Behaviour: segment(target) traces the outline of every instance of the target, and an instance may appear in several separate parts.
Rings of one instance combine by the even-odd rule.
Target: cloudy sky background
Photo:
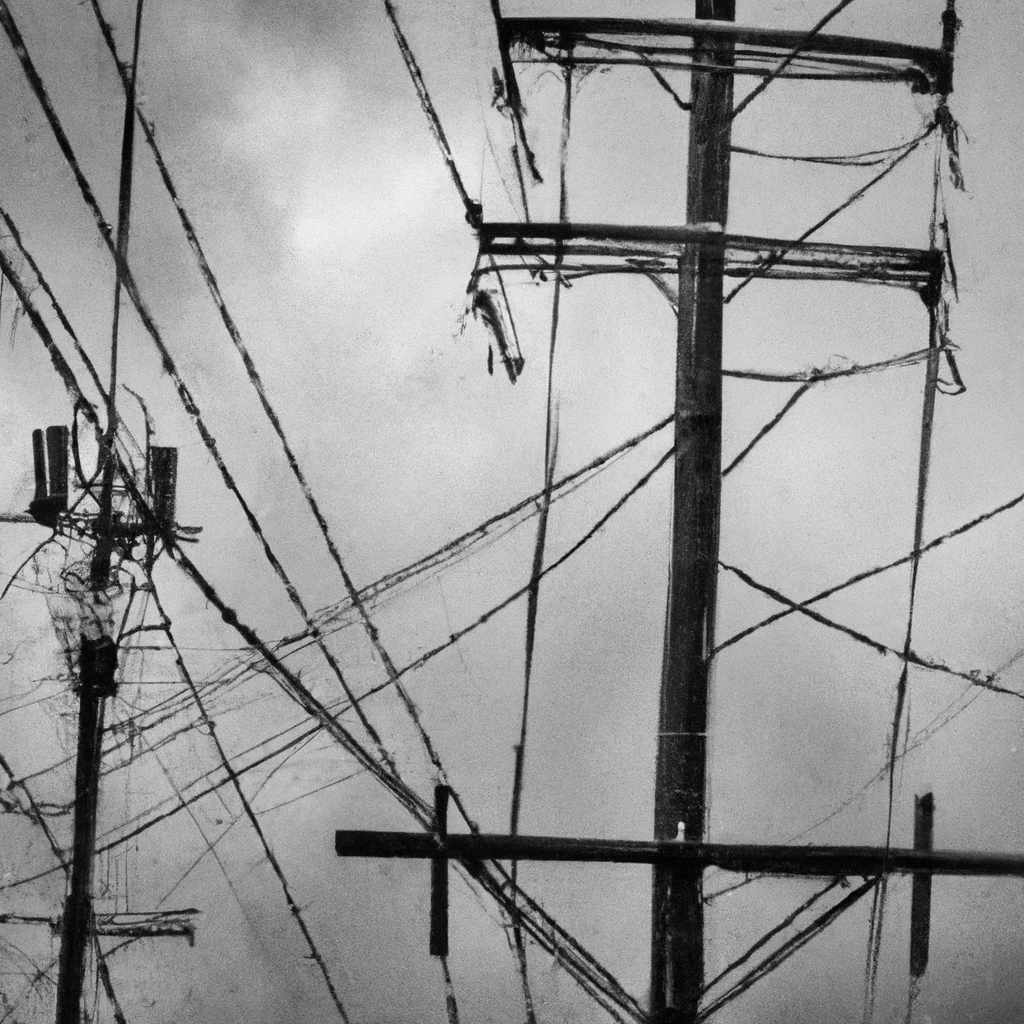
[[[508,278],[527,369],[516,386],[486,372],[487,333],[464,312],[476,243],[427,129],[380,3],[148,3],[144,20],[139,96],[231,309],[358,586],[407,564],[541,487],[550,285]],[[654,744],[668,542],[669,474],[662,470],[589,545],[542,584],[522,832],[640,839],[651,834]],[[727,650],[715,669],[710,836],[722,841],[877,843],[885,839],[886,785],[863,788],[884,764],[900,664],[794,615]],[[963,3],[952,111],[964,129],[965,194],[944,185],[962,295],[951,322],[967,393],[938,399],[925,538],[937,536],[1024,491],[1020,273],[1021,21],[1013,3]],[[722,558],[797,600],[910,551],[924,367],[817,385],[723,485]],[[334,1011],[255,838],[226,789],[99,861],[106,908],[199,907],[198,941],[149,940],[112,957],[111,968],[129,1020],[320,1020]],[[365,775],[270,811],[355,771],[344,752],[318,738],[268,779],[269,767],[245,781],[354,1022],[444,1020],[442,973],[427,955],[427,866],[338,861],[331,846],[334,828],[413,828],[413,822]],[[337,603],[345,592],[202,283],[151,159],[139,137],[130,258],[144,295],[239,484],[310,609]],[[583,280],[564,293],[554,379],[560,402],[559,470],[570,472],[671,411],[675,329],[669,305],[647,280]],[[1017,850],[1024,819],[1020,701],[917,669],[911,672],[910,735],[960,712],[901,763],[893,841],[909,846],[914,792],[935,789],[937,847]],[[9,46],[0,47],[0,196],[102,373],[109,345],[113,267]],[[572,218],[669,225],[684,220],[686,118],[648,75],[625,71],[586,77],[575,94],[568,174]],[[525,605],[519,602],[407,680],[452,779],[485,831],[506,831],[521,692]],[[750,286],[726,311],[725,365],[780,373],[884,359],[927,344],[927,314],[916,295],[875,288],[766,282]],[[1021,512],[1019,508],[926,556],[919,584],[914,650],[963,671],[1002,672],[1001,685],[1024,692]],[[193,557],[231,606],[269,640],[302,627],[180,405],[134,312],[123,317],[121,379],[146,399],[161,443],[180,447],[179,521],[204,528]],[[398,8],[469,189],[495,221],[521,216],[510,196],[509,125],[490,105],[490,69],[498,60],[488,4],[476,0]],[[1020,1019],[1020,882],[936,880],[931,963],[915,1013],[920,1021]],[[114,222],[123,98],[89,4],[10,5],[108,220]],[[53,552],[3,600],[0,747],[18,775],[42,769],[67,755],[74,706],[42,592],[62,557]],[[735,123],[735,143],[778,152],[832,154],[891,146],[917,135],[930,110],[903,87],[776,84]],[[648,870],[523,866],[522,882],[642,1000],[648,978]],[[404,666],[527,581],[534,529],[529,525],[373,609],[394,662]],[[723,1011],[722,1020],[860,1020],[868,907],[860,905],[784,968]],[[31,498],[30,430],[70,419],[70,403],[7,289],[0,310],[4,357],[2,508],[20,512]],[[730,229],[793,237],[830,210],[875,172],[772,163],[735,156]],[[464,1020],[521,1020],[519,983],[495,907],[453,884],[451,969]],[[820,235],[838,241],[926,245],[933,158],[927,146]],[[197,729],[137,758],[104,782],[101,833],[216,764],[208,736]],[[712,903],[708,917],[710,974],[811,894],[813,882],[761,882]],[[155,580],[196,678],[220,678],[240,641],[166,559]],[[669,440],[659,435],[554,507],[548,552],[561,554],[658,459]],[[235,754],[303,717],[265,676],[210,698],[223,742]],[[902,645],[910,574],[896,569],[822,603],[821,612],[897,648]],[[833,29],[937,46],[941,0],[855,0]],[[535,217],[554,216],[560,83],[553,74],[523,74],[529,125],[547,182],[530,195]],[[875,1019],[892,1021],[905,1011],[909,881],[892,883]],[[729,461],[786,400],[795,384],[725,382],[724,458]],[[170,658],[152,651],[131,656],[109,720],[121,724],[176,689]],[[434,778],[396,699],[386,694],[366,705],[411,783],[426,796]],[[591,1020],[598,1013],[545,954],[530,954],[541,1020]],[[6,883],[51,867],[52,856],[31,825],[9,814],[0,851]],[[722,640],[779,607],[723,574],[718,631]],[[825,2],[738,3],[738,21],[797,28],[814,24]],[[355,626],[330,641],[357,692],[384,674]],[[56,875],[5,891],[3,911],[56,913],[63,881]],[[37,527],[0,526],[1,571],[10,575],[42,536]],[[1,937],[45,965],[56,949],[52,935],[20,928]],[[341,696],[322,663],[306,652],[293,662],[324,702]],[[74,778],[68,764],[34,782],[44,799],[66,801]],[[107,1],[121,54],[128,52],[133,4]],[[26,961],[7,944],[6,998],[21,993]],[[515,12],[623,13],[608,5],[520,5]],[[17,1013],[47,1019],[53,992],[43,982]],[[205,847],[200,830],[218,846],[168,895]],[[121,395],[129,428],[143,436],[137,406]],[[692,5],[664,4],[642,10],[689,17]]]

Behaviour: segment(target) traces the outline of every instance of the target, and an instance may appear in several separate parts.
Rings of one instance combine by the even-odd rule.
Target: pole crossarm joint
[[[625,840],[491,834],[452,834],[337,830],[335,836],[335,852],[342,857],[421,859],[447,858],[467,862],[513,860],[641,864],[662,864],[693,870],[715,867],[735,873],[814,877],[863,876],[920,873],[963,876],[1024,877],[1024,854],[862,846],[802,846]]]
[[[845,35],[817,34],[809,41],[803,31],[753,27],[715,20],[584,17],[507,17],[503,19],[503,45],[511,64],[545,63],[607,66],[620,64],[684,70],[692,69],[695,47],[733,47],[734,63],[726,69],[729,73],[763,76],[774,74],[779,60],[799,47],[799,55],[781,75],[795,79],[837,78],[885,82],[908,81],[915,92],[948,93],[952,72],[952,58],[948,50]],[[702,61],[700,70],[715,70]]]
[[[479,227],[480,255],[497,258],[494,264],[481,263],[480,276],[499,270],[553,271],[553,261],[560,259],[559,272],[565,276],[604,273],[677,274],[680,257],[689,248],[720,249],[724,256],[724,276],[732,277],[760,276],[765,278],[851,281],[927,290],[942,276],[944,256],[939,250],[889,246],[877,246],[789,240],[726,233],[716,224],[695,224],[671,226],[637,226],[605,224],[490,222]],[[510,258],[508,264],[499,262],[502,257]]]

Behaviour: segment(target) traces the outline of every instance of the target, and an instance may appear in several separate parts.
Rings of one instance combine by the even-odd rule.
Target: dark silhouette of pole
[[[929,953],[932,880],[932,875],[928,870],[914,873],[912,883],[911,917],[910,975],[912,979],[920,979],[926,971]],[[915,797],[914,850],[930,853],[933,847],[934,823],[934,798],[932,792]]]
[[[706,737],[709,673],[713,647],[719,532],[721,457],[721,367],[724,258],[723,244],[710,242],[687,246],[680,261],[675,426],[676,449],[672,535],[656,768],[655,840],[682,838],[687,842],[702,843],[705,837]],[[653,870],[651,978],[651,1010],[653,1018],[666,1024],[693,1024],[697,1018],[699,999],[704,980],[704,947],[702,871],[659,864]],[[692,72],[688,164],[687,223],[725,225],[728,205],[733,77],[729,70]],[[712,44],[694,39],[695,64],[731,65],[732,53],[722,42]],[[734,21],[735,0],[697,0],[697,18]]]
[[[79,672],[80,688],[79,726],[76,771],[74,826],[70,887],[62,918],[56,1015],[57,1024],[80,1024],[86,953],[93,925],[92,885],[105,698],[114,692],[117,651],[114,641],[109,637],[93,639],[83,635],[81,639]]]
[[[94,929],[92,897],[92,884],[105,700],[116,691],[117,641],[109,635],[90,636],[82,633],[80,647],[79,680],[79,723],[74,814],[74,833],[70,885],[62,921],[55,1024],[81,1024],[86,952]],[[123,266],[127,254],[133,166],[136,82],[143,0],[136,0],[133,55],[126,97],[121,158],[114,305],[106,429],[100,451],[103,472],[91,563],[90,586],[97,598],[109,588],[112,557],[116,541],[113,496],[116,469],[115,438],[118,422],[116,404],[119,316]]]

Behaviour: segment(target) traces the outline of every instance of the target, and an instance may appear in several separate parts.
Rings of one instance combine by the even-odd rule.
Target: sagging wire
[[[855,203],[919,148],[922,144],[936,129],[938,125],[937,120],[933,120],[929,128],[918,137],[909,143],[877,174],[864,185],[852,193],[849,197],[806,230],[794,240],[795,244],[802,243],[842,212]],[[760,277],[784,258],[791,249],[784,245],[779,251],[775,252],[756,267],[724,297],[723,302],[728,303],[751,282]]]
[[[864,151],[852,154],[834,155],[811,155],[774,153],[736,145],[730,147],[732,152],[764,159],[850,167],[863,166],[876,166],[885,162],[886,157],[897,154],[906,146],[923,139],[933,129],[927,128],[917,139],[880,149]]]
[[[174,654],[174,659],[182,680],[188,687],[225,772],[229,778],[246,816],[263,849],[266,858],[279,882],[287,905],[309,949],[311,958],[318,967],[339,1016],[347,1024],[349,1019],[339,993],[325,961],[294,897],[279,861],[274,852],[243,788],[238,774],[216,731],[215,724],[210,716],[180,652],[176,650],[171,622],[161,603],[150,578],[149,582],[154,603]],[[208,846],[213,849],[201,828],[200,833]],[[214,855],[223,870],[219,857]]]

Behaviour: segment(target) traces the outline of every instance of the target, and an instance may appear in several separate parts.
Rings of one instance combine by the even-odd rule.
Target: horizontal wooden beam
[[[421,833],[337,830],[334,845],[339,857],[434,859],[441,857],[464,861],[517,860],[649,864],[666,864],[695,869],[714,866],[732,872],[816,877],[861,876],[916,873],[969,876],[1024,877],[1024,854],[928,850],[858,846],[801,846],[730,844],[702,844],[672,841],[644,841],[501,835],[448,835],[443,838],[433,833]]]
[[[659,19],[588,17],[507,17],[500,20],[504,47],[536,52],[542,59],[569,60],[579,63],[614,62],[615,43],[620,42],[626,52],[642,52],[645,63],[658,63],[688,53],[693,41],[739,47],[736,55],[742,63],[743,47],[769,52],[780,59],[798,48],[800,60],[822,60],[837,73],[842,73],[843,62],[835,59],[847,57],[851,71],[871,72],[871,61],[888,63],[891,77],[911,80],[918,88],[949,92],[952,68],[952,56],[943,50],[868,38],[818,33],[808,41],[806,31],[755,27],[725,22],[694,19]],[[772,67],[770,60],[761,71],[754,69],[751,73],[771,73]],[[688,40],[685,50],[672,40]],[[799,75],[800,71],[792,67],[792,74]]]
[[[481,255],[496,257],[508,256],[520,261],[519,269],[553,269],[550,262],[558,260],[563,273],[677,273],[679,259],[686,247],[698,244],[723,248],[726,275],[731,277],[762,276],[768,278],[849,280],[921,289],[936,286],[942,272],[942,255],[938,250],[801,241],[724,233],[717,225],[646,226],[576,223],[487,222],[478,228]]]

